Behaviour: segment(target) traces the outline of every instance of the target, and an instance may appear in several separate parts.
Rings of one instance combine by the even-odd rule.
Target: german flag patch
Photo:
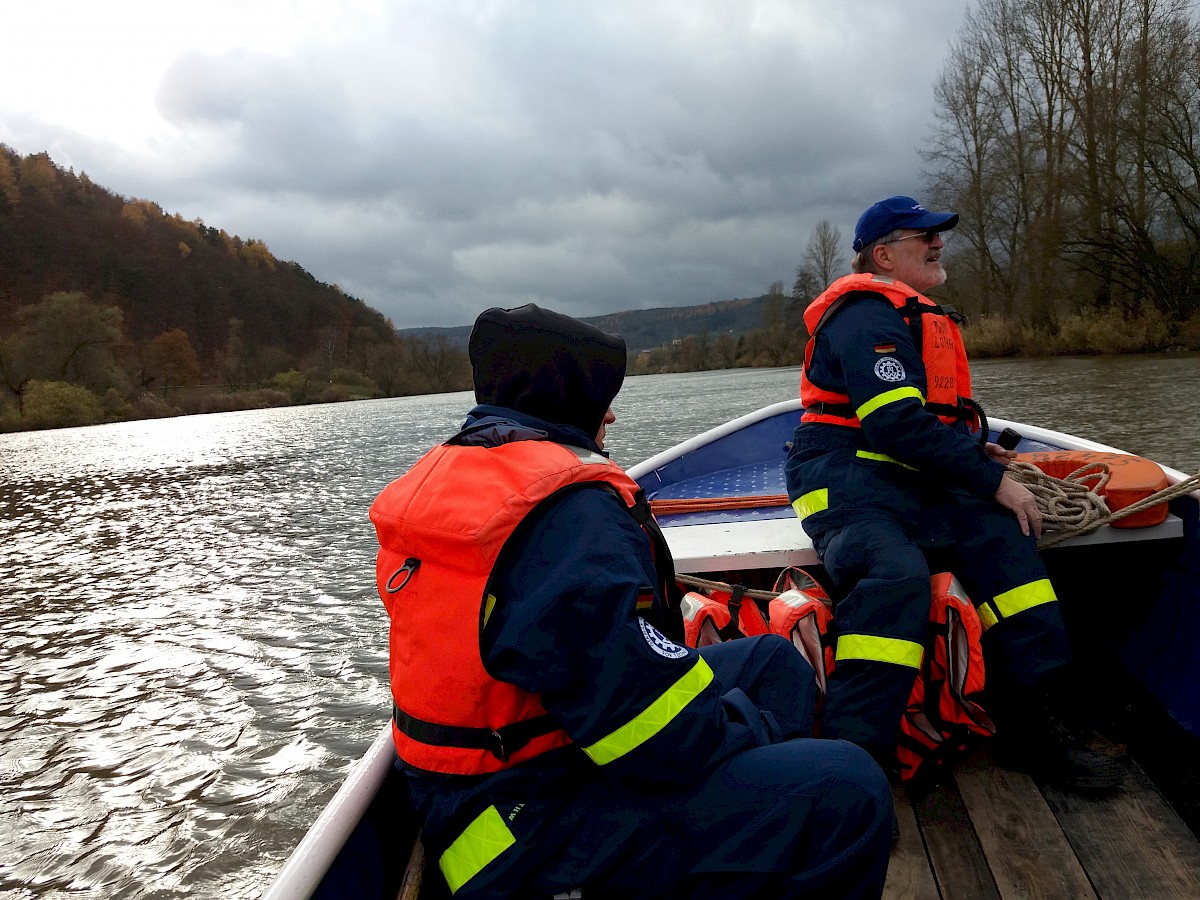
[[[879,354],[890,354],[896,352],[896,345],[893,343],[886,343],[882,344],[874,345],[874,351]]]
[[[653,588],[649,587],[641,587],[638,591],[636,599],[636,608],[639,612],[649,610],[653,607],[655,595]]]

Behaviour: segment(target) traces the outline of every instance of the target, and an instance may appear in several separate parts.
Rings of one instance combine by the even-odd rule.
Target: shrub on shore
[[[1172,323],[1155,309],[1145,308],[1130,316],[1117,309],[1074,314],[1060,319],[1056,331],[1049,332],[1022,325],[1012,320],[996,317],[988,317],[966,324],[962,334],[971,358],[1062,355],[1108,355],[1157,352],[1168,350],[1200,350],[1200,315],[1181,323]]]

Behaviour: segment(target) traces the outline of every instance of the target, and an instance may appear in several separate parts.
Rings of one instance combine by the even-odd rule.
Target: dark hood
[[[550,422],[574,426],[593,436],[598,431],[605,414],[622,385],[626,367],[626,347],[623,338],[564,315],[530,304],[511,310],[493,308],[485,311],[477,318],[468,344],[477,403],[514,409]]]

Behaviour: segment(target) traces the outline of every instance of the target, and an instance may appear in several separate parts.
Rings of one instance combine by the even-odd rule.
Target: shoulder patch
[[[669,659],[677,659],[687,656],[687,648],[677,644],[667,638],[645,619],[638,617],[638,622],[644,638],[653,651],[662,656]]]
[[[889,356],[881,357],[875,364],[874,369],[875,376],[886,382],[899,382],[904,380],[907,375],[903,366],[896,358]]]

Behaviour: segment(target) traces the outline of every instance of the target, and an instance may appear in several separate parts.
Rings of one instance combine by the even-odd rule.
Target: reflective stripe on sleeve
[[[914,467],[904,463],[894,458],[884,454],[861,450],[856,451],[856,456],[860,458],[869,459],[894,464],[913,471],[919,471]]]
[[[453,895],[457,891],[515,842],[515,838],[495,806],[489,806],[464,829],[439,858],[439,866]]]
[[[808,516],[828,508],[828,488],[822,488],[806,493],[793,501],[792,506],[799,519],[803,520]]]
[[[669,724],[679,713],[703,691],[713,679],[713,672],[706,661],[700,657],[691,669],[635,718],[608,735],[582,750],[598,765],[605,765],[618,759],[653,737]]]
[[[851,660],[882,662],[919,669],[922,661],[923,649],[921,643],[900,639],[858,634],[847,634],[839,637],[837,643],[836,662]]]
[[[924,406],[925,398],[917,388],[912,386],[905,386],[881,393],[872,398],[857,408],[856,413],[857,418],[862,421],[870,414],[884,406],[910,398],[915,398]]]

